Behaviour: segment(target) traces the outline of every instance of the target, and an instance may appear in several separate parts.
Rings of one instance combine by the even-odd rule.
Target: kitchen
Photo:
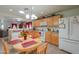
[[[75,44],[74,43],[70,41],[74,41],[74,40],[69,41],[65,41],[65,39],[75,39],[75,41],[75,43],[79,45],[78,42],[76,42],[77,41],[79,40],[77,39],[79,36],[75,36],[78,35],[78,29],[75,30],[74,28],[79,28],[77,27],[78,25],[78,17],[79,13],[78,15],[79,6],[71,6],[73,5],[69,6],[60,5],[54,6],[56,5],[42,6],[38,6],[40,5],[34,6],[31,5],[27,6],[16,6],[10,5],[12,6],[3,5],[5,6],[0,6],[1,10],[0,8],[1,15],[0,13],[1,16],[0,21],[0,40],[1,38],[2,42],[7,41],[5,42],[11,41],[11,42],[16,39],[16,40],[20,39],[23,43],[24,39],[26,41],[32,40],[30,39],[35,39],[35,41],[39,44],[34,45],[35,47],[32,52],[34,52],[35,48],[40,44],[40,41],[44,43],[46,43],[44,42],[48,43],[48,47],[47,45],[48,49],[47,54],[68,54],[68,52],[71,53],[79,53],[79,47],[74,45]],[[22,48],[21,44],[17,43],[19,44],[14,45],[16,46],[12,46],[17,50],[20,50],[18,49],[19,47],[18,46],[20,45]],[[23,51],[23,54],[24,53],[25,53],[24,51],[29,51],[29,50],[29,49],[25,49],[27,50],[21,50],[19,51]],[[33,12],[32,18],[28,16],[28,13],[31,13],[29,14],[30,16]],[[16,12],[21,9],[25,12],[20,11],[20,13]],[[39,16],[40,17],[36,17],[34,14],[34,13]],[[67,44],[67,42],[69,42],[73,43],[73,44]],[[1,52],[2,54],[4,50],[5,52],[5,49],[4,48]],[[10,44],[14,44],[17,42],[14,42]],[[33,40],[31,44],[35,43],[34,42]],[[9,8],[13,8],[14,9],[11,9]],[[44,13],[49,12],[46,14]],[[5,43],[4,43],[5,45],[7,44]],[[8,9],[5,8],[7,7]],[[72,50],[71,48],[72,45]],[[25,17],[26,15],[26,19]],[[30,51],[32,50],[30,49],[30,50]],[[38,50],[40,50],[39,48]],[[44,8],[46,9],[43,9]],[[9,12],[8,10],[9,9]],[[41,10],[43,11],[40,11]],[[52,11],[53,10],[55,11]],[[39,13],[36,13],[37,12]],[[18,18],[19,17],[21,18]],[[33,20],[30,20],[31,19]],[[70,19],[72,20],[69,20]],[[73,24],[75,25],[72,25]],[[73,26],[75,27],[72,27]],[[70,35],[71,34],[73,35]],[[33,49],[33,46],[32,47]]]

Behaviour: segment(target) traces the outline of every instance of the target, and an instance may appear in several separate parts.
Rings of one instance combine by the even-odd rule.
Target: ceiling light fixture
[[[10,12],[14,10],[13,9],[9,9]]]
[[[20,14],[25,14],[24,11],[19,11]]]
[[[31,17],[32,20],[37,19],[37,16],[34,14],[32,14]]]
[[[24,11],[20,10],[19,12],[20,14],[24,14],[26,19],[29,20],[34,20],[38,18],[33,12],[34,7],[30,7],[32,8],[24,8]]]
[[[30,15],[28,14],[25,15],[26,19],[30,19]]]
[[[34,8],[35,7],[32,7],[32,11]]]
[[[37,19],[38,18],[34,13],[33,15],[33,11],[34,7],[30,7],[32,8],[25,8],[24,10],[26,19],[33,20]]]
[[[24,19],[20,18],[14,18],[19,22],[23,20]]]

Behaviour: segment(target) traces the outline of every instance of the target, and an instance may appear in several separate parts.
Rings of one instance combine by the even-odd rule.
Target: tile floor
[[[51,44],[48,44],[48,49],[47,54],[68,54],[68,53],[61,50],[56,46]]]

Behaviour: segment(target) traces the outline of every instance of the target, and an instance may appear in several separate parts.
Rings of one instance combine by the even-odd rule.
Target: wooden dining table
[[[36,49],[41,43],[41,41],[38,41],[33,39],[31,40],[24,40],[23,42],[19,42],[19,43],[13,45],[13,47],[16,51],[21,52],[28,52]]]

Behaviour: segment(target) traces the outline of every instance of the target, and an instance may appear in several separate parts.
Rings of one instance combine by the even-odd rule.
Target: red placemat
[[[29,42],[22,43],[23,48],[24,47],[27,47],[37,43],[38,42],[33,41],[29,41]]]
[[[19,40],[13,40],[8,43],[12,45],[13,45],[18,43],[22,41]]]

